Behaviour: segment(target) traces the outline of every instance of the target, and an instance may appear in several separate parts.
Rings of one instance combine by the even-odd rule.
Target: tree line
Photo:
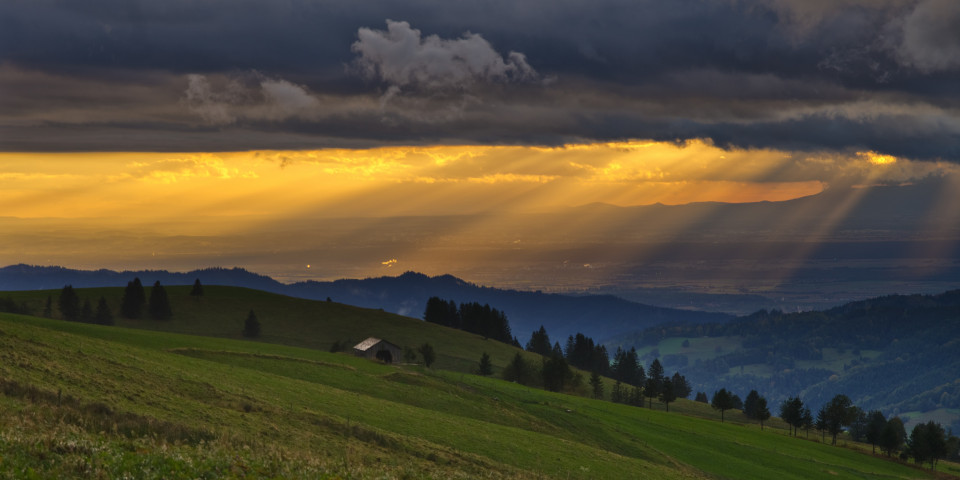
[[[157,281],[151,289],[150,296],[148,300],[143,286],[138,277],[127,284],[122,297],[119,314],[124,318],[133,319],[142,318],[145,309],[150,317],[157,320],[169,319],[172,315],[169,298],[164,287]],[[82,300],[72,285],[66,285],[61,290],[57,304],[61,319],[69,321],[107,325],[114,325],[114,314],[105,297],[100,296],[95,311],[89,299]],[[52,318],[52,299],[48,297],[43,316]]]
[[[446,301],[438,297],[430,297],[427,302],[423,318],[427,322],[441,325],[462,330],[513,345],[519,346],[518,342],[512,335],[508,320],[503,312],[491,307],[487,304],[482,305],[477,302],[457,304],[454,300]]]
[[[932,421],[917,424],[908,436],[902,420],[898,417],[886,418],[880,410],[865,411],[853,404],[850,398],[843,394],[837,394],[814,415],[798,396],[790,397],[779,405],[779,416],[788,426],[790,435],[797,436],[799,430],[804,429],[808,437],[812,428],[821,434],[821,441],[825,443],[829,434],[832,445],[836,445],[838,436],[846,430],[853,441],[870,443],[875,454],[878,447],[887,457],[896,457],[904,461],[912,458],[916,464],[929,463],[934,470],[939,460],[957,455],[960,448],[960,438],[946,432],[941,424]],[[763,424],[771,416],[766,399],[752,389],[746,400],[741,403],[738,396],[722,388],[714,393],[710,403],[713,408],[721,412],[721,422],[725,411],[739,408],[749,418],[759,420],[762,430]],[[706,395],[700,392],[695,400],[706,402]]]
[[[669,404],[680,398],[687,398],[692,391],[685,377],[676,372],[673,376],[666,375],[658,358],[654,359],[646,372],[640,363],[635,349],[625,350],[618,348],[612,364],[605,346],[581,333],[568,336],[563,348],[559,342],[552,342],[545,328],[541,326],[538,330],[533,331],[526,345],[525,351],[542,355],[540,367],[530,364],[519,352],[504,369],[502,375],[504,379],[527,385],[539,385],[550,391],[576,391],[586,387],[581,374],[573,372],[575,368],[591,372],[589,383],[589,394],[598,399],[605,398],[603,375],[612,378],[615,382],[609,394],[609,398],[612,402],[643,406],[645,400],[650,408],[654,399],[658,399],[669,411]]]
[[[168,320],[174,315],[165,287],[157,280],[151,288],[149,298],[138,276],[126,284],[120,303],[119,314],[123,319],[141,319],[145,315],[154,320]],[[72,285],[65,285],[61,290],[56,304],[61,320],[104,325],[115,325],[115,315],[104,296],[100,297],[94,310],[89,298],[82,299]],[[247,337],[257,337],[260,333],[260,323],[252,309],[244,323],[243,335]],[[199,298],[205,294],[200,280],[196,279],[189,293],[190,297]],[[48,296],[42,316],[53,319],[53,298]],[[26,304],[17,305],[10,301],[19,310],[11,313],[31,314]],[[6,306],[4,302],[0,301],[0,307]]]

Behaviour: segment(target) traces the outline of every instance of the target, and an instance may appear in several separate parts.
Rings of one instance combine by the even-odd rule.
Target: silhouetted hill
[[[78,287],[123,286],[135,277],[139,277],[145,286],[159,280],[163,285],[189,285],[199,278],[203,284],[245,287],[302,298],[321,300],[329,297],[341,303],[383,310],[417,318],[421,318],[428,298],[434,296],[460,303],[471,302],[486,303],[506,313],[514,335],[524,344],[531,332],[543,324],[553,340],[562,341],[569,335],[581,332],[598,340],[626,331],[634,331],[665,323],[724,322],[734,317],[727,314],[681,310],[644,305],[608,295],[577,296],[509,290],[478,286],[449,275],[431,277],[420,273],[408,272],[399,276],[325,282],[312,281],[284,284],[267,277],[236,268],[232,269],[214,268],[181,273],[161,271],[82,271],[63,268],[16,265],[0,268],[0,290],[58,289],[68,284]]]
[[[368,307],[379,307],[394,312],[419,318],[422,314],[428,297],[435,296],[460,303],[473,302],[487,303],[507,314],[514,335],[525,344],[531,332],[543,324],[553,340],[563,340],[568,335],[580,332],[599,339],[642,325],[646,327],[660,324],[710,321],[721,322],[733,317],[726,314],[683,310],[657,307],[632,302],[608,295],[577,296],[509,290],[478,286],[449,275],[431,277],[418,273],[408,272],[398,277],[384,277],[360,280],[340,280],[332,282],[304,282],[290,285],[288,294],[304,298],[321,299],[330,297],[344,303]]]
[[[20,264],[0,268],[0,291],[58,289],[68,284],[78,288],[123,286],[135,277],[139,277],[144,285],[152,285],[156,280],[166,285],[190,285],[199,277],[204,284],[216,285],[239,286],[278,293],[285,285],[269,277],[253,273],[240,268],[207,268],[184,273],[159,270],[125,271],[120,272],[103,269],[94,271],[70,269],[57,266],[35,266]]]

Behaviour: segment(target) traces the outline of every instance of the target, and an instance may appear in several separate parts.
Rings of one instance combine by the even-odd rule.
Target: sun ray
[[[251,258],[270,263],[273,274],[288,268],[297,275],[337,275],[321,267],[305,272],[301,265],[339,261],[328,249],[339,249],[364,267],[349,267],[346,260],[339,263],[340,271],[376,275],[385,259],[397,258],[397,267],[445,273],[444,269],[470,270],[492,263],[552,262],[568,273],[573,265],[591,264],[590,276],[600,283],[626,273],[633,265],[656,261],[671,247],[709,240],[728,203],[781,202],[820,193],[826,185],[904,182],[945,171],[949,168],[885,158],[869,152],[847,158],[839,155],[804,156],[771,150],[724,150],[702,141],[675,143],[633,141],[548,147],[469,145],[285,151],[152,153],[0,154],[0,201],[12,225],[3,235],[20,243],[5,256],[14,264],[22,259],[89,257],[116,265],[115,257],[136,258],[137,247],[157,261],[186,262],[208,253],[240,263]],[[862,189],[841,200],[831,212],[800,212],[797,218],[780,218],[769,210],[756,210],[753,225],[769,223],[773,236],[799,231],[810,246],[785,255],[799,262],[858,204]],[[40,249],[20,234],[38,233],[18,220],[58,218],[65,235],[100,240],[100,249],[81,238],[66,250]],[[637,210],[644,205],[684,205],[699,202],[682,216],[665,214],[664,206]],[[144,243],[119,244],[136,231]],[[944,196],[941,215],[957,215]],[[762,246],[743,246],[744,252],[756,256]]]

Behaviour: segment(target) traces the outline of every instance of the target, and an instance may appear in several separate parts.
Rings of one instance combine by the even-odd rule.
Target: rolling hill
[[[928,471],[862,453],[855,448],[840,448],[789,436],[776,427],[761,431],[738,415],[723,425],[706,405],[684,400],[667,412],[536,390],[500,380],[462,373],[466,360],[489,348],[498,365],[517,350],[461,332],[382,312],[231,287],[209,287],[202,298],[190,298],[187,288],[169,287],[174,316],[170,321],[126,320],[113,327],[18,315],[0,314],[0,476],[23,478],[75,477],[202,478],[629,478],[640,475],[658,478],[933,478]],[[385,332],[398,343],[429,341],[436,346],[443,364],[461,372],[415,366],[391,366],[313,349],[347,333],[360,335]],[[264,335],[257,341],[239,340],[242,320],[252,307],[261,319]],[[121,289],[79,289],[81,298],[105,298],[115,306]],[[20,298],[29,304],[44,302],[49,292],[24,292]],[[941,469],[958,472],[956,465],[942,464]]]
[[[410,271],[399,276],[327,282],[310,281],[287,284],[237,268],[231,269],[213,268],[181,273],[158,271],[117,272],[108,270],[89,271],[21,265],[0,268],[0,290],[27,290],[58,289],[68,284],[78,288],[120,286],[137,277],[148,286],[159,280],[163,285],[191,285],[197,277],[206,285],[239,286],[301,298],[319,300],[331,298],[341,303],[379,309],[420,319],[430,296],[437,296],[460,303],[473,302],[488,304],[506,313],[515,336],[524,343],[533,331],[544,325],[553,338],[562,339],[579,332],[598,339],[663,323],[720,322],[732,319],[732,315],[657,307],[628,301],[609,295],[572,296],[501,289],[478,286],[448,275],[432,277]]]
[[[506,365],[516,350],[511,346],[475,335],[375,309],[360,308],[335,302],[308,300],[239,287],[204,286],[205,296],[191,298],[189,286],[166,286],[174,316],[167,321],[115,318],[116,326],[121,327],[243,340],[244,320],[252,309],[262,324],[259,341],[326,351],[337,341],[351,346],[371,336],[383,338],[403,347],[415,348],[429,339],[438,350],[437,367],[443,369],[469,371],[476,366],[482,352],[487,351],[496,366]],[[122,287],[76,289],[81,299],[95,302],[103,296],[113,312],[119,312],[123,291]],[[8,296],[27,306],[32,312],[41,312],[48,297],[57,298],[60,291],[40,291],[7,292]],[[60,317],[54,306],[54,317]],[[531,361],[540,358],[530,354]],[[475,358],[467,353],[477,352]]]
[[[651,329],[617,338],[612,345],[638,346],[641,354],[661,356],[668,369],[677,368],[700,389],[707,391],[722,387],[731,388],[742,396],[754,387],[776,403],[797,394],[816,409],[838,393],[844,393],[864,409],[880,409],[887,415],[898,415],[910,420],[907,425],[933,418],[960,431],[960,293],[956,290],[936,295],[894,295],[855,302],[827,310],[793,313],[766,310],[722,324],[685,325]]]

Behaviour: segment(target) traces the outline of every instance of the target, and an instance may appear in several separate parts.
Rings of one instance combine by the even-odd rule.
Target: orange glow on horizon
[[[1,264],[29,263],[124,268],[142,266],[145,258],[163,267],[254,263],[285,271],[309,272],[309,278],[323,278],[332,259],[350,265],[351,275],[362,276],[409,269],[442,273],[453,264],[498,265],[520,253],[583,248],[597,254],[580,263],[591,263],[595,275],[615,275],[619,264],[656,260],[657,244],[689,238],[724,209],[721,203],[778,202],[819,194],[831,186],[905,184],[933,176],[960,178],[955,165],[944,162],[915,162],[904,159],[879,164],[866,155],[800,154],[771,150],[725,150],[699,140],[682,144],[640,141],[543,147],[517,146],[444,146],[284,151],[154,153],[0,153]],[[792,218],[759,219],[811,244],[790,254],[801,260],[862,200],[865,189],[855,190],[827,212],[793,212],[819,222],[794,232]],[[576,209],[594,203],[628,207],[657,204],[678,205],[696,202],[705,204],[673,216],[668,208],[623,212],[611,209]],[[946,192],[939,213],[956,216],[958,210]],[[655,222],[629,222],[624,218],[655,218]],[[596,247],[610,243],[619,248]]]
[[[354,150],[265,151],[200,153],[0,153],[0,200],[6,216],[21,218],[103,218],[146,223],[204,216],[224,218],[254,216],[367,217],[474,214],[489,212],[545,212],[594,203],[628,206],[706,202],[738,203],[787,200],[820,193],[833,175],[886,178],[868,170],[868,165],[898,165],[883,175],[910,175],[912,163],[866,151],[851,158],[797,158],[785,152],[769,150],[724,150],[699,140],[683,143],[636,141],[541,147],[519,146],[470,146],[389,147]]]

